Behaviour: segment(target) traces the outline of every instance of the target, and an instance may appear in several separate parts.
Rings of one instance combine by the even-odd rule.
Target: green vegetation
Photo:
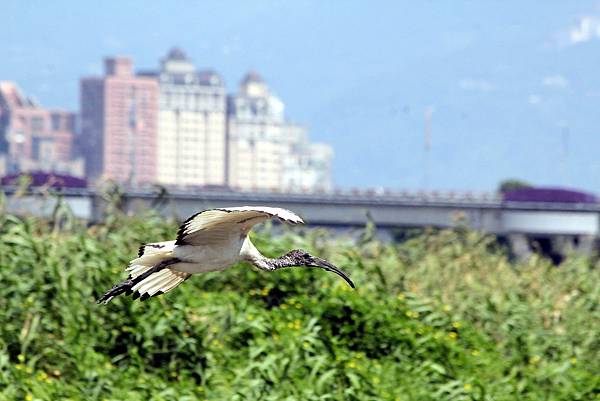
[[[498,187],[498,192],[503,193],[512,191],[520,189],[530,188],[534,187],[531,184],[525,181],[518,179],[511,178],[501,181]]]
[[[359,289],[353,291],[337,276],[316,270],[289,269],[271,273],[258,272],[243,264],[224,272],[196,276],[168,294],[143,303],[120,297],[107,306],[94,304],[100,294],[124,276],[125,263],[136,254],[139,243],[172,238],[176,224],[155,216],[127,217],[114,212],[103,225],[86,226],[70,218],[67,211],[58,209],[53,221],[0,215],[0,400],[466,400],[598,400],[600,396],[600,321],[600,266],[587,258],[570,257],[558,267],[536,256],[524,264],[512,265],[491,238],[463,229],[424,233],[398,245],[378,243],[366,231],[359,243],[330,238],[326,232],[289,229],[281,237],[271,238],[268,228],[253,238],[260,249],[272,256],[301,247],[331,260],[351,274]]]

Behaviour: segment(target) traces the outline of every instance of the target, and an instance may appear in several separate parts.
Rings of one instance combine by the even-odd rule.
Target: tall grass
[[[176,225],[151,214],[136,219],[113,211],[104,224],[85,227],[59,208],[51,221],[0,214],[0,399],[13,400],[493,400],[592,400],[600,398],[600,269],[588,258],[570,257],[558,267],[537,256],[522,264],[511,264],[491,238],[465,229],[426,233],[399,245],[380,243],[365,234],[359,243],[329,237],[327,232],[290,230],[274,239],[267,229],[252,238],[267,255],[278,255],[292,248],[304,248],[328,258],[351,274],[358,288],[352,292],[339,277],[320,271],[291,269],[264,274],[242,264],[224,272],[196,276],[170,293],[143,303],[120,297],[107,306],[94,304],[96,297],[124,276],[123,269],[141,242],[172,239]]]

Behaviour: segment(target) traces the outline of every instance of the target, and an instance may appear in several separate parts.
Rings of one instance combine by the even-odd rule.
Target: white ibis
[[[304,267],[319,268],[335,273],[340,276],[354,289],[354,284],[346,274],[328,261],[311,255],[304,250],[293,250],[278,258],[270,259],[261,254],[249,239],[248,234],[252,227],[257,224],[273,218],[293,224],[303,223],[302,219],[290,211],[280,208],[247,206],[206,210],[191,216],[180,226],[176,240],[146,244],[140,247],[138,257],[130,262],[128,267],[129,277],[109,290],[99,299],[97,303],[108,303],[116,296],[123,294],[144,300],[170,291],[189,278],[192,274],[224,270],[241,261],[247,261],[261,270],[272,271],[287,267]]]

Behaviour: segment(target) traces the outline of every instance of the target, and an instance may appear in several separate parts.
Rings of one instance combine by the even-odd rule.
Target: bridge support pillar
[[[584,255],[591,255],[594,249],[595,241],[595,237],[590,235],[581,235],[579,236],[559,236],[553,239],[553,248],[559,253],[564,256],[571,254]]]
[[[512,233],[508,235],[508,240],[512,251],[518,260],[525,260],[531,256],[532,252],[530,248],[527,236],[524,234],[516,233]]]
[[[552,247],[555,251],[561,255],[565,256],[574,253],[576,248],[575,241],[573,236],[555,236],[552,241]]]
[[[594,250],[595,242],[595,237],[590,235],[582,235],[578,237],[577,243],[574,247],[574,252],[578,254],[585,255],[591,255]]]

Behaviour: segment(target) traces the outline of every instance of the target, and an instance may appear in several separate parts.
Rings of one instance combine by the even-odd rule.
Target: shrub
[[[110,216],[105,223],[88,227],[67,217],[68,224],[0,214],[0,398],[35,400],[79,399],[92,400],[476,400],[596,400],[599,394],[600,348],[598,304],[600,285],[598,265],[586,258],[570,257],[558,267],[537,256],[522,264],[511,264],[502,250],[493,246],[493,238],[466,230],[426,232],[399,245],[380,243],[365,235],[361,243],[329,238],[320,230],[288,231],[274,238],[268,229],[252,237],[264,254],[277,255],[299,246],[328,258],[352,274],[358,290],[352,291],[337,276],[314,270],[288,269],[271,273],[259,272],[244,264],[222,272],[197,275],[172,292],[143,303],[122,297],[105,306],[94,304],[103,291],[125,276],[123,269],[141,242],[171,239],[176,225],[150,214],[142,217]]]

